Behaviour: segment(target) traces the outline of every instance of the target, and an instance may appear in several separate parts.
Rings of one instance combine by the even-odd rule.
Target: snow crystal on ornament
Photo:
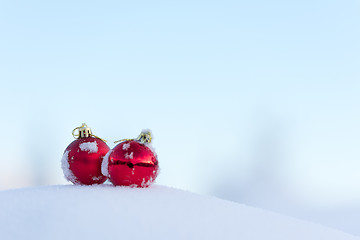
[[[97,181],[101,179],[101,176],[98,177],[94,176],[93,175],[92,180]]]
[[[101,165],[101,171],[104,176],[109,177],[110,177],[108,170],[109,157],[112,151],[111,149],[104,157]]]
[[[150,179],[148,179],[148,181],[146,181],[145,177],[140,185],[140,187],[144,188],[148,187],[153,183],[154,179],[153,177],[150,177]]]
[[[129,153],[131,154],[125,153],[125,159],[133,159],[133,152]]]
[[[73,173],[70,169],[70,166],[68,156],[70,151],[66,151],[63,155],[61,162],[61,166],[66,180],[69,181],[73,182],[77,182],[77,180]]]
[[[130,147],[130,143],[127,143],[123,144],[122,150],[123,149],[124,150],[128,150]]]
[[[146,182],[145,178],[144,178],[141,184],[141,187],[145,187],[146,185],[144,184],[146,184],[145,180]]]
[[[88,151],[88,153],[97,153],[98,149],[97,142],[93,141],[95,142],[85,142],[80,144],[79,146],[82,151]]]

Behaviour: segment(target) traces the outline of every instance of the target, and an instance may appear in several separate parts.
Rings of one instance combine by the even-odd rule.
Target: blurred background
[[[360,93],[360,4],[359,0],[245,1],[0,1],[0,127],[2,136],[0,140],[0,189],[53,184],[67,184],[59,164],[64,150],[73,139],[71,131],[85,121],[95,134],[108,140],[111,148],[115,140],[136,137],[144,127],[152,129],[161,169],[157,183],[226,199],[316,222],[360,236]]]

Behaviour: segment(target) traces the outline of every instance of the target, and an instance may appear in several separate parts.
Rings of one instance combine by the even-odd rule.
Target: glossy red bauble
[[[110,149],[105,142],[97,138],[93,137],[86,137],[84,138],[80,138],[72,142],[66,149],[63,156],[62,161],[62,168],[66,179],[71,182],[75,184],[81,184],[85,185],[100,184],[106,181],[107,177],[101,173],[101,166],[104,156],[108,153]]]
[[[136,140],[129,140],[121,143],[114,147],[107,155],[104,159],[102,170],[103,174],[105,174],[114,185],[121,186],[142,187],[146,187],[150,186],[157,176],[159,168],[156,154],[151,150],[148,144],[141,143]]]

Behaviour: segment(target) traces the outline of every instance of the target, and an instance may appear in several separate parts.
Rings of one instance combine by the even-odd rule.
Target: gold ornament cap
[[[93,136],[92,133],[91,129],[84,123],[79,127],[75,128],[72,132],[72,135],[77,139],[89,137]],[[78,133],[76,134],[75,132],[77,129]]]
[[[107,141],[93,134],[92,133],[91,129],[84,123],[79,127],[75,128],[72,132],[73,137],[76,139],[91,137],[94,137],[99,139],[103,141],[104,142],[106,142]],[[79,131],[76,133],[74,132]]]
[[[146,129],[145,131],[144,129],[136,139],[138,141],[143,144],[147,144],[151,143],[152,139],[152,134],[150,130]]]

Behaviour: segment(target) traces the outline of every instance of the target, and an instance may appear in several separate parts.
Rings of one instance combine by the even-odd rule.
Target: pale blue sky
[[[359,176],[360,160],[360,112],[359,80],[360,74],[360,5],[359,1],[142,1],[123,3],[116,1],[30,1],[0,1],[0,100],[2,135],[0,149],[4,156],[0,160],[0,188],[45,184],[65,184],[60,167],[61,154],[72,139],[71,130],[85,121],[92,128],[94,133],[112,142],[119,139],[134,137],[144,128],[151,128],[155,135],[154,145],[158,152],[162,170],[157,183],[188,189],[196,192],[212,194],[213,188],[230,179],[241,185],[254,175],[258,168],[266,168],[282,183],[299,198],[314,204],[344,204],[360,200]]]

